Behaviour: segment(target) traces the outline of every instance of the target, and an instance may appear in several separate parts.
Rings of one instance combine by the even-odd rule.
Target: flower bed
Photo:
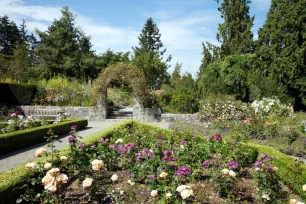
[[[75,120],[70,120],[61,122],[56,124],[51,124],[22,130],[18,130],[16,131],[3,134],[0,134],[0,154],[2,154],[16,150],[22,148],[36,144],[41,142],[46,141],[45,137],[47,133],[50,128],[54,130],[55,134],[59,134],[58,135],[62,134],[67,133],[72,125],[76,124],[81,129],[87,126],[88,122],[86,119],[73,119]]]
[[[284,170],[290,166],[276,166],[279,158],[286,159],[285,155],[273,159],[275,152],[268,152],[272,155],[261,155],[256,163],[259,146],[251,147],[241,143],[231,143],[224,141],[221,135],[215,135],[208,138],[165,130],[134,122],[128,122],[109,131],[97,134],[83,141],[78,138],[75,129],[72,129],[72,134],[69,138],[70,146],[70,151],[62,151],[52,159],[48,156],[26,165],[27,172],[23,172],[22,178],[29,176],[30,181],[25,185],[27,192],[21,196],[19,201],[28,199],[41,202],[46,199],[56,202],[85,202],[92,201],[120,203],[121,202],[131,203],[135,202],[152,203],[166,203],[181,202],[186,203],[197,202],[218,203],[222,202],[273,203],[281,201],[287,202],[291,198],[302,200],[299,196],[294,194],[280,182],[279,176],[287,176]],[[296,174],[296,179],[306,182],[305,177],[301,177],[300,172],[293,170],[290,174]],[[295,184],[292,180],[293,187],[300,188],[300,196],[305,196],[301,183]],[[13,186],[7,183],[6,188],[0,188],[0,192]],[[305,169],[304,165],[296,163],[297,167]],[[41,197],[36,197],[38,192]],[[0,174],[0,178],[6,174]],[[19,167],[19,171],[24,167]]]

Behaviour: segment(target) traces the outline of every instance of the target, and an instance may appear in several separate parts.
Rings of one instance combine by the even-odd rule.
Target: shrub
[[[219,121],[232,120],[242,120],[247,119],[247,118],[252,116],[250,109],[248,105],[248,104],[242,102],[238,100],[235,100],[233,96],[227,95],[211,95],[209,96],[208,96],[200,102],[200,117],[202,120],[211,121],[215,120]]]
[[[23,130],[20,130],[0,135],[0,154],[2,154],[15,150],[29,146],[35,144],[45,141],[47,140],[43,137],[45,137],[49,129],[52,128],[56,134],[60,135],[61,134],[67,133],[72,125],[76,125],[80,128],[83,128],[87,126],[88,122],[86,119],[74,119],[76,120],[72,120],[61,122],[61,123],[42,126]]]
[[[7,105],[27,105],[31,104],[34,97],[36,93],[37,89],[35,85],[20,83],[6,83],[0,82],[0,94],[1,92],[0,104],[3,103]],[[6,97],[1,97],[4,96]]]
[[[60,77],[55,77],[48,80],[44,79],[38,82],[37,88],[38,90],[35,96],[34,103],[39,105],[72,106],[94,106],[96,103],[96,99],[95,95],[93,91],[95,86],[88,83],[82,83],[75,79],[70,80],[67,78],[58,76]]]
[[[259,100],[255,100],[251,105],[256,115],[261,120],[263,120],[274,117],[274,118],[279,117],[287,117],[292,115],[291,110],[289,106],[281,103],[279,99],[275,97],[271,98],[262,98],[262,100],[258,101]]]

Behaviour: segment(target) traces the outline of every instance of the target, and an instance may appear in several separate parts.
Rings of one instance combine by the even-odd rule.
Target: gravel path
[[[35,154],[36,149],[43,147],[47,149],[49,152],[50,148],[46,146],[48,145],[45,143],[41,143],[36,145],[31,146],[15,151],[2,155],[0,155],[0,172],[2,172],[11,169],[16,166],[23,164],[35,158],[34,154]],[[97,122],[89,121],[89,122],[88,126],[84,129],[77,132],[81,137],[85,138],[94,134],[98,132],[121,122],[117,121],[109,121]],[[55,149],[59,149],[69,144],[67,139],[69,135],[65,134],[65,135],[61,136],[55,144]],[[169,124],[170,123],[161,122],[158,122],[154,123],[148,123],[162,128],[168,128]]]

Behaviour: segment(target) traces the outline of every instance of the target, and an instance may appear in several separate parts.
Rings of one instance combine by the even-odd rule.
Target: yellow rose
[[[228,169],[222,169],[222,172],[224,176],[230,175],[229,174],[230,170]]]
[[[166,178],[168,174],[166,172],[162,172],[160,175],[160,177],[165,179]]]
[[[52,167],[52,163],[48,163],[50,162],[44,164],[44,169],[47,170],[51,169]]]
[[[193,190],[191,188],[187,188],[185,189],[181,192],[181,196],[183,200],[184,199],[188,198],[193,195]]]

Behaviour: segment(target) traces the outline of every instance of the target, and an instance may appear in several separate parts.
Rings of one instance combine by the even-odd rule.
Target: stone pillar
[[[107,114],[107,92],[104,93],[106,94],[100,94],[98,97],[96,106],[97,112],[101,114],[101,116],[102,120],[106,120]]]

